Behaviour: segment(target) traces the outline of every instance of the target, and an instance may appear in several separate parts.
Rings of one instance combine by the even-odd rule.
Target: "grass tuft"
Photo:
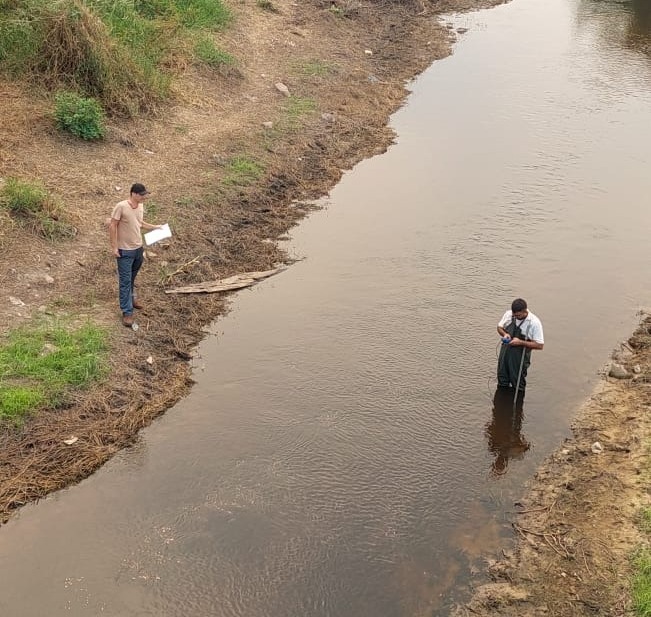
[[[278,10],[271,0],[256,0],[256,5],[260,8],[267,11],[272,12],[278,12]]]
[[[70,238],[76,235],[76,228],[65,220],[61,204],[40,183],[23,181],[16,178],[8,178],[0,190],[0,207],[8,212],[21,224],[40,236],[52,241]]]
[[[636,613],[639,617],[651,617],[651,550],[646,548],[639,551],[633,559],[633,563],[636,573],[633,580],[632,591],[633,606]]]
[[[196,41],[194,47],[194,55],[199,61],[209,66],[214,68],[225,65],[231,65],[235,64],[235,60],[233,56],[218,48],[210,37],[206,36],[201,36]]]
[[[288,97],[283,105],[284,118],[281,124],[285,125],[287,129],[295,129],[300,126],[302,118],[315,112],[317,108],[316,103],[314,99],[296,96],[292,96]]]
[[[231,186],[246,186],[252,184],[256,181],[261,178],[264,172],[264,166],[260,163],[246,156],[243,155],[232,158],[225,166],[226,174],[222,181],[224,185]]]
[[[24,0],[9,2],[0,0],[0,71],[12,77],[28,76],[52,91],[63,89],[77,92],[84,96],[96,98],[109,115],[132,116],[155,110],[163,99],[168,96],[174,67],[184,66],[192,51],[187,42],[198,35],[214,32],[226,26],[231,19],[231,13],[221,0]]]
[[[105,331],[89,323],[77,328],[67,327],[55,324],[41,324],[36,327],[19,329],[11,331],[0,346],[0,420],[19,422],[28,414],[44,407],[56,408],[65,404],[74,389],[84,387],[105,374],[107,367],[106,358],[107,348]]]

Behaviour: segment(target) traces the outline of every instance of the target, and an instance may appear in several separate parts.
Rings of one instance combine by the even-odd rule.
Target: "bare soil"
[[[0,213],[0,281],[4,290],[0,331],[6,331],[41,313],[102,322],[111,330],[111,378],[89,391],[79,392],[67,408],[38,414],[19,429],[0,428],[0,520],[6,521],[18,507],[84,478],[137,437],[138,431],[185,394],[191,385],[191,351],[204,335],[203,327],[228,310],[228,294],[168,295],[166,289],[290,262],[275,242],[312,209],[308,201],[326,194],[345,171],[364,158],[383,152],[394,139],[386,121],[407,97],[406,83],[432,62],[449,54],[455,34],[439,17],[446,12],[492,6],[500,0],[418,0],[357,2],[350,0],[273,0],[274,11],[263,10],[254,0],[231,2],[237,21],[223,37],[223,48],[237,58],[237,66],[220,72],[187,65],[176,80],[173,101],[155,117],[111,123],[107,141],[88,145],[55,131],[48,101],[23,84],[0,80],[0,176],[39,179],[63,200],[80,233],[73,242],[51,245]],[[491,558],[471,603],[457,609],[458,615],[621,615],[627,610],[628,554],[642,540],[635,524],[639,506],[649,500],[644,484],[651,372],[651,337],[646,322],[632,340],[634,354],[625,362],[642,367],[635,381],[606,383],[583,408],[572,438],[539,471],[512,522],[520,540],[516,552]],[[131,182],[143,181],[154,194],[149,206],[151,222],[170,222],[175,238],[150,250],[139,278],[139,296],[147,306],[138,315],[138,331],[121,326],[114,261],[110,253],[105,222],[114,204],[126,196]],[[228,161],[242,155],[264,165],[263,178],[249,185],[229,183]],[[274,85],[282,81],[293,96],[287,99]],[[590,451],[595,440],[605,447],[600,455]],[[72,446],[63,442],[71,436],[79,438]]]

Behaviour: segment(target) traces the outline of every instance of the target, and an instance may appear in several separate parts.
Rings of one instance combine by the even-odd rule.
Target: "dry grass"
[[[124,49],[117,45],[100,18],[94,14],[79,0],[66,0],[53,6],[41,17],[42,44],[32,70],[37,79],[53,90],[63,85],[71,89],[81,91],[102,101],[106,111],[115,115],[129,116],[154,108],[156,97],[140,67],[131,59]]]

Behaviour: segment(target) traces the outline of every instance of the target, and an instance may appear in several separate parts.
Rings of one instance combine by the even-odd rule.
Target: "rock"
[[[618,379],[629,379],[632,375],[620,364],[616,363],[612,363],[608,375],[611,377]]]
[[[372,50],[368,49],[365,49],[364,52],[366,55],[370,56],[374,55],[373,54]]]
[[[458,28],[457,27],[456,32],[459,34],[463,34],[467,32],[468,30],[468,28],[462,27]]]
[[[642,370],[640,365],[635,365],[632,370],[633,370],[634,373],[639,374],[640,374]]]
[[[40,356],[46,356],[59,350],[58,349],[55,345],[54,345],[50,343],[45,343],[40,354]]]
[[[335,114],[329,113],[322,113],[321,115],[321,119],[327,123],[331,123],[335,122],[336,118]]]
[[[11,296],[9,296],[9,302],[15,306],[25,306],[25,303],[21,300],[18,298]]]
[[[275,88],[286,97],[290,97],[291,96],[290,92],[288,88],[285,84],[281,82],[277,82],[276,84],[275,82]]]
[[[604,450],[603,445],[599,442],[594,442],[591,446],[591,451],[595,454],[599,454],[603,452]]]
[[[489,583],[478,587],[475,598],[479,600],[478,604],[486,606],[498,606],[512,603],[525,601],[530,597],[529,593],[508,583]]]
[[[273,128],[273,122],[269,121],[266,121],[262,123],[262,125],[264,128],[271,129]]]
[[[371,83],[379,83],[380,80],[375,75],[371,74],[368,77],[368,81]]]

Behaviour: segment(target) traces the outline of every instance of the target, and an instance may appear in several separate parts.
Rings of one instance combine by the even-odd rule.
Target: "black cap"
[[[130,193],[135,193],[142,196],[150,194],[149,192],[143,184],[139,183],[135,183],[131,186]]]

